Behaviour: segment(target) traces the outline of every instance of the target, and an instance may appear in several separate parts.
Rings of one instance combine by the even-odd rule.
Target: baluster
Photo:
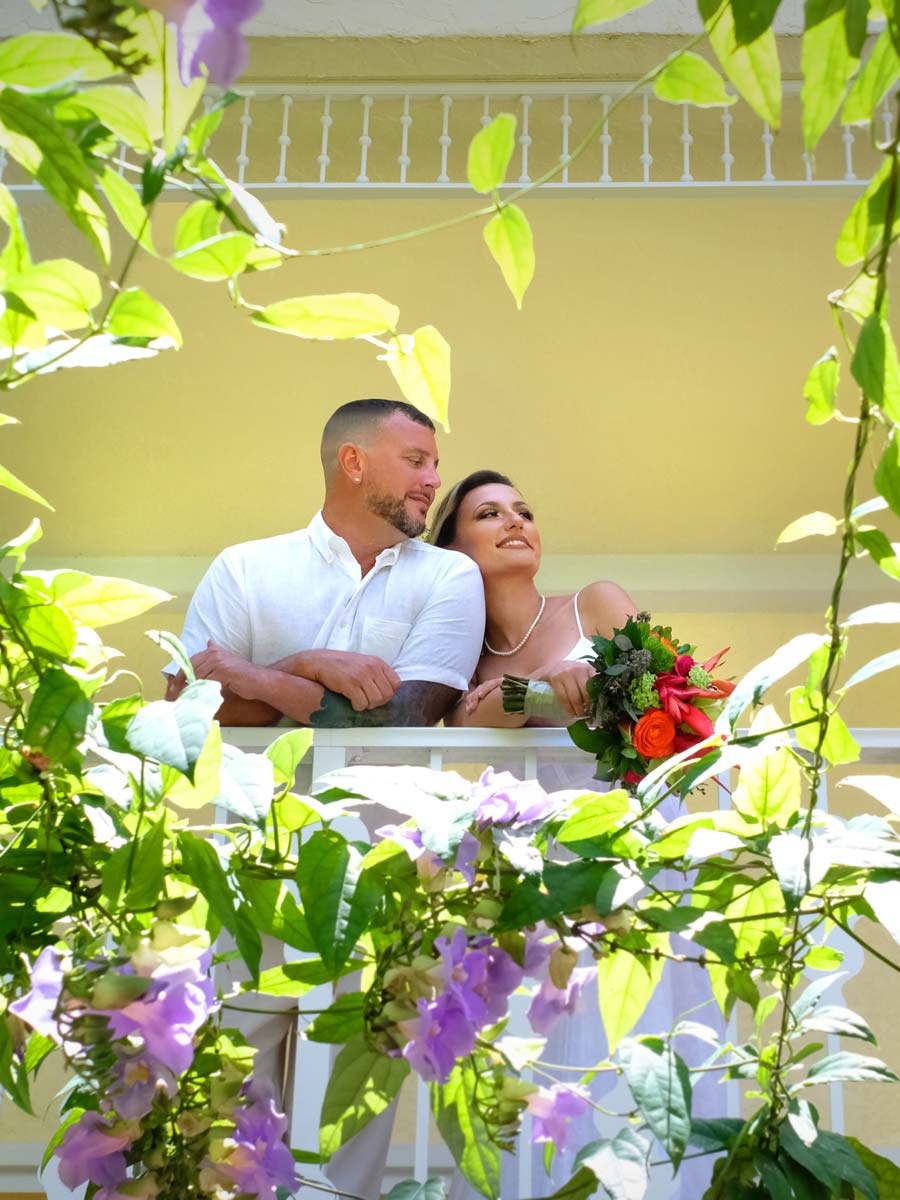
[[[723,166],[724,180],[727,184],[733,180],[731,170],[734,162],[734,156],[731,150],[731,126],[733,122],[733,115],[729,108],[722,108],[721,118],[723,129],[723,152],[721,159]]]
[[[401,153],[397,160],[400,166],[400,183],[404,185],[407,181],[407,171],[411,161],[408,151],[409,129],[413,119],[410,113],[410,96],[405,95],[403,105],[403,110],[400,120],[402,128],[402,140]]]
[[[533,1194],[534,1189],[532,1183],[532,1157],[534,1149],[531,1139],[533,1118],[526,1108],[521,1119],[521,1128],[518,1141],[518,1167],[517,1172],[518,1194],[521,1198]],[[522,1081],[533,1082],[533,1072],[529,1067],[522,1071]]]
[[[358,140],[360,147],[360,171],[356,183],[368,183],[367,166],[368,151],[372,144],[372,139],[369,133],[370,115],[374,100],[373,96],[365,95],[360,98],[363,109],[363,121],[362,132]]]
[[[490,95],[485,95],[483,99],[483,111],[480,120],[481,127],[485,128],[490,124],[492,119],[490,115]]]
[[[287,151],[292,141],[289,132],[289,118],[293,100],[292,96],[285,94],[281,98],[283,112],[281,132],[277,140],[280,148],[279,161],[279,169],[276,178],[277,183],[287,183],[286,166]]]
[[[250,106],[254,94],[252,91],[245,94],[243,110],[239,120],[241,127],[241,133],[240,150],[236,160],[238,168],[238,183],[244,184],[246,176],[246,169],[250,161],[247,152],[250,128],[253,122],[250,112]]]
[[[569,152],[569,143],[570,129],[573,119],[569,112],[569,97],[566,93],[563,98],[563,109],[560,120],[562,135],[562,148],[559,161],[563,164],[562,181],[566,185],[569,181],[569,170],[568,165],[571,160],[571,156]]]
[[[123,142],[119,144],[119,161],[117,169],[119,174],[124,177],[126,172],[127,156],[127,148],[126,143]],[[5,164],[5,151],[3,151],[4,159]]]
[[[429,768],[435,771],[439,771],[443,770],[443,750],[437,747],[431,747],[429,750]]]
[[[447,172],[448,162],[448,154],[452,139],[449,133],[449,119],[450,109],[453,103],[452,97],[445,95],[440,98],[443,110],[442,132],[439,138],[439,143],[441,147],[441,170],[437,182],[442,183],[449,183],[449,177]]]
[[[0,147],[0,183],[2,181],[8,161],[8,157],[5,148]]]
[[[768,122],[764,122],[764,129],[762,137],[762,141],[764,150],[764,173],[762,179],[767,182],[774,181],[776,178],[772,170],[772,158],[771,149],[774,142],[774,137]]]
[[[599,139],[602,149],[602,171],[599,182],[607,183],[612,181],[609,169],[609,155],[612,138],[609,132],[608,117],[611,101],[609,95],[603,95],[601,99],[603,107],[604,119],[603,129]]]
[[[882,106],[881,112],[884,129],[884,140],[889,143],[893,137],[893,115],[886,96]]]
[[[330,110],[331,97],[327,94],[324,99],[323,113],[320,117],[320,122],[322,129],[322,135],[320,153],[316,158],[320,168],[319,183],[324,184],[327,179],[327,170],[330,163],[330,158],[328,151],[330,128],[333,122]]]
[[[650,183],[650,170],[653,160],[650,150],[650,129],[653,119],[649,111],[649,94],[645,93],[643,97],[640,121],[642,126],[642,153],[639,158],[643,168],[643,183]]]
[[[855,136],[851,127],[844,125],[842,133],[842,139],[845,150],[845,173],[843,177],[845,181],[854,181],[857,177],[854,170],[853,157],[853,148],[855,140]]]
[[[808,151],[804,151],[801,157],[804,163],[804,173],[806,182],[811,182],[813,179],[813,155]]]
[[[529,132],[529,110],[532,103],[532,97],[524,94],[521,98],[522,114],[522,132],[518,140],[521,148],[521,173],[518,183],[527,184],[530,180],[528,169],[529,148],[532,142]]]
[[[689,121],[689,105],[685,102],[682,106],[683,119],[680,139],[683,149],[683,171],[680,182],[692,182],[690,157],[693,138],[690,132]]]
[[[416,1092],[416,1110],[413,1177],[420,1183],[424,1184],[428,1178],[428,1161],[431,1107],[429,1086],[422,1078],[418,1078]]]

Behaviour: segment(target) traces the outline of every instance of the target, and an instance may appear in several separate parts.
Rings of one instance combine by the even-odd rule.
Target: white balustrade
[[[319,119],[322,131],[320,151],[317,160],[320,169],[319,178],[320,184],[325,184],[327,179],[327,170],[330,163],[330,157],[328,151],[330,131],[333,120],[331,113],[331,96],[327,94],[324,98],[323,112]]]
[[[367,173],[368,153],[373,141],[369,132],[371,112],[375,99],[369,95],[365,95],[360,98],[363,110],[363,123],[362,132],[359,137],[360,153],[360,170],[356,182],[362,184],[369,182]]]
[[[642,98],[642,110],[640,118],[642,129],[642,152],[640,156],[640,160],[643,170],[643,180],[645,184],[650,182],[650,169],[653,159],[650,149],[650,130],[653,118],[649,111],[649,94],[645,93]]]
[[[239,119],[241,130],[240,150],[236,160],[238,168],[238,183],[243,185],[246,178],[246,169],[249,165],[250,160],[248,154],[249,134],[253,119],[251,113],[252,91],[245,94],[242,112]]]
[[[730,183],[732,179],[732,169],[735,159],[734,155],[731,150],[731,129],[734,118],[730,108],[722,108],[721,119],[723,130],[723,152],[721,156],[723,167],[723,178],[725,183]]]
[[[522,95],[521,100],[522,117],[521,122],[521,133],[519,137],[519,142],[521,150],[521,173],[518,182],[523,185],[530,182],[530,177],[528,173],[528,164],[529,152],[532,142],[532,138],[529,132],[529,112],[534,99],[529,95]]]
[[[287,151],[292,142],[289,130],[290,111],[294,101],[292,95],[286,94],[281,97],[282,109],[282,121],[281,132],[278,137],[279,153],[279,169],[276,178],[276,183],[288,183],[288,178],[286,173],[287,157]]]
[[[403,102],[403,110],[400,119],[402,130],[402,142],[401,153],[398,159],[400,167],[400,183],[404,185],[407,181],[407,174],[408,168],[411,164],[411,159],[409,153],[409,130],[413,120],[410,111],[410,96],[405,94]]]
[[[682,131],[680,139],[683,149],[683,171],[681,177],[681,182],[693,182],[691,171],[691,147],[693,143],[693,137],[690,131],[689,118],[689,104],[682,104]]]
[[[602,95],[601,100],[603,108],[604,122],[599,140],[602,148],[602,171],[600,178],[600,183],[609,183],[613,181],[610,172],[610,148],[613,139],[609,132],[608,116],[611,103],[610,95]]]

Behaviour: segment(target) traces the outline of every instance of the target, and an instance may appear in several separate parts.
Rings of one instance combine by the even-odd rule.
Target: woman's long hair
[[[448,492],[439,505],[431,528],[428,535],[428,541],[437,546],[444,547],[452,545],[456,538],[458,513],[461,504],[466,495],[480,487],[489,484],[500,484],[510,487],[515,486],[507,476],[494,470],[483,469],[471,473],[455,484]]]

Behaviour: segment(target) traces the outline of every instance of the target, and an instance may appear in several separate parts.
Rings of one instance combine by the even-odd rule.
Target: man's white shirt
[[[297,651],[320,649],[347,651],[378,656],[394,668],[401,680],[431,681],[466,691],[482,650],[485,614],[483,588],[479,569],[467,556],[416,540],[404,540],[382,551],[365,577],[345,540],[334,533],[318,512],[306,529],[229,547],[219,554],[199,584],[187,613],[182,639],[189,656],[205,649],[209,638],[257,665],[269,665]]]

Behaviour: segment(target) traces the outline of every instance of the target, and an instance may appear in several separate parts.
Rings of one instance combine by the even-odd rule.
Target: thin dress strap
[[[578,598],[580,594],[580,591],[573,596],[574,609],[578,631],[581,639],[585,639],[585,635],[583,629],[578,604]]]

